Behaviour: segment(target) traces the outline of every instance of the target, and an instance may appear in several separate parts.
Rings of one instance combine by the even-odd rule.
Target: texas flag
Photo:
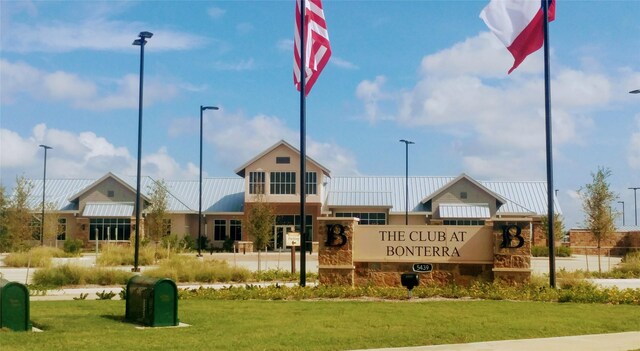
[[[549,1],[548,16],[548,21],[553,21],[555,17],[555,0],[492,0],[481,12],[480,17],[494,34],[499,38],[511,53],[514,58],[514,63],[512,68],[507,72],[510,73],[521,64],[528,55],[536,51],[542,47],[544,39],[543,26],[543,1]]]

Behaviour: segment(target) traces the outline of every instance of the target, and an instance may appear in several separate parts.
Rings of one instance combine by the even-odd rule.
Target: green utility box
[[[25,285],[15,282],[11,282],[4,279],[0,279],[0,328],[7,328],[16,331],[27,331],[31,330],[29,300],[29,293],[28,289]]]
[[[138,275],[131,278],[128,282],[126,288],[126,305],[125,318],[127,321],[152,327],[173,326],[177,326],[179,323],[177,311],[178,307],[178,301],[177,286],[172,280],[165,278],[155,278]]]

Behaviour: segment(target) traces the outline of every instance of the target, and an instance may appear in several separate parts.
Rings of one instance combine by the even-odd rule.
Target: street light
[[[202,173],[203,137],[203,110],[217,110],[220,108],[213,106],[202,106],[201,104],[200,109],[200,160],[199,183],[199,200],[198,223],[198,257],[202,257],[201,250],[202,243],[201,232],[202,224],[201,226],[202,214]]]
[[[638,225],[637,216],[637,205],[636,190],[640,189],[640,187],[631,187],[627,189],[629,189],[634,191],[634,207],[635,223],[636,227]]]
[[[405,150],[406,148],[405,157],[405,210],[405,225],[408,225],[408,208],[409,204],[408,197],[408,148],[409,144],[415,144],[414,142],[403,139],[402,139],[398,141],[405,143]]]
[[[131,45],[140,46],[140,64],[139,87],[139,99],[138,134],[137,172],[136,204],[135,205],[136,216],[135,235],[134,266],[132,270],[134,272],[139,272],[140,270],[138,266],[139,247],[140,209],[141,168],[141,152],[142,130],[143,93],[144,58],[144,48],[147,41],[145,41],[154,35],[150,32],[145,31],[138,34],[139,39],[135,39]]]
[[[625,223],[625,210],[624,201],[619,201],[617,202],[622,204],[622,224],[624,227]]]
[[[47,151],[48,149],[52,149],[52,147],[42,144],[38,146],[44,148],[44,165],[43,170],[44,168],[43,181],[42,206],[41,227],[41,231],[40,236],[41,246],[44,246],[44,238],[45,216],[45,199],[46,179],[46,175],[47,155]]]

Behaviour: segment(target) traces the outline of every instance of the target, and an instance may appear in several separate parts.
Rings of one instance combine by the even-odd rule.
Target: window
[[[100,240],[129,240],[131,231],[131,220],[128,218],[90,218],[89,235],[89,241]]]
[[[112,198],[114,197],[114,192],[113,190],[109,190],[108,192],[107,190],[107,197]]]
[[[459,219],[447,219],[443,220],[443,225],[448,225],[467,226],[481,226],[485,225],[485,221],[483,220]]]
[[[171,219],[163,219],[163,231],[166,236],[169,236],[171,233],[171,228],[172,224]]]
[[[265,173],[261,171],[259,172],[250,172],[249,175],[249,193],[252,194],[264,194],[265,188]]]
[[[66,228],[67,224],[66,222],[66,218],[58,218],[58,221],[57,238],[55,239],[60,240],[66,240]]]
[[[276,157],[276,164],[290,164],[290,157]]]
[[[214,220],[214,241],[224,241],[226,238],[226,220]]]
[[[240,220],[230,220],[230,237],[232,240],[237,241],[242,240],[241,236],[242,232],[242,225]]]
[[[296,172],[270,172],[270,193],[282,195],[283,194],[296,194]]]
[[[33,240],[40,240],[41,236],[41,221],[40,217],[32,216],[30,226],[31,231]]]
[[[310,194],[315,195],[317,194],[317,173],[315,172],[306,172],[306,194]]]
[[[386,215],[383,211],[382,213],[377,212],[365,213],[367,212],[358,213],[344,212],[340,212],[335,214],[337,218],[338,217],[355,217],[360,219],[359,224],[364,225],[382,225],[386,224]]]
[[[460,198],[463,199],[467,199],[468,197],[468,196],[467,192],[461,192],[460,194]]]
[[[276,225],[287,225],[291,226],[292,224],[295,228],[295,231],[299,232],[301,226],[300,215],[276,215]],[[306,221],[306,233],[308,238],[313,238],[313,217],[310,215],[305,215]]]

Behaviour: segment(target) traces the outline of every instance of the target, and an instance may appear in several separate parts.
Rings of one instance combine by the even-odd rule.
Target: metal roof
[[[357,207],[355,206],[372,207],[383,207],[392,208],[392,192],[385,192],[341,191],[333,191],[328,194],[327,203],[340,204],[342,205],[334,205],[334,207],[340,206]]]
[[[135,206],[133,202],[92,202],[86,204],[82,215],[86,217],[121,217],[128,218],[132,217]]]
[[[335,196],[331,193],[389,193],[391,204],[391,213],[405,213],[405,177],[399,176],[335,176],[328,180],[326,206],[329,208],[345,206],[366,206],[366,202],[356,203],[353,197]],[[528,214],[547,215],[547,191],[546,182],[540,181],[479,181],[477,182],[506,200],[497,213],[498,215],[511,214]],[[409,212],[424,212],[425,208],[421,201],[430,195],[435,193],[458,177],[444,177],[410,176],[408,180],[409,198]],[[554,196],[556,214],[561,212],[558,202]]]
[[[439,217],[447,219],[452,218],[485,219],[491,218],[490,210],[488,204],[468,204],[454,203],[456,204],[448,203],[446,204],[442,203],[439,206]]]

